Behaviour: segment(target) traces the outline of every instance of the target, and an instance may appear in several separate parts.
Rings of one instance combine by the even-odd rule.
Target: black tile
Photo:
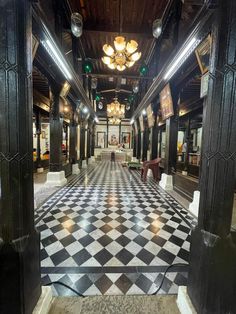
[[[109,224],[106,224],[101,227],[99,229],[105,233],[107,233],[113,229]]]
[[[102,250],[95,255],[94,254],[94,258],[102,265],[105,265],[113,256],[112,254],[105,249]]]
[[[125,249],[123,249],[119,252],[118,253],[115,257],[119,260],[125,265],[127,265],[133,258],[134,257],[133,254],[132,254],[128,251]]]
[[[153,242],[158,245],[158,246],[163,247],[167,240],[157,235],[156,235],[150,240]]]
[[[170,233],[173,233],[176,229],[170,226],[166,225],[164,225],[162,229],[163,230],[164,230]]]
[[[52,227],[50,229],[54,234],[60,231],[65,229],[62,224],[59,223],[59,224]]]
[[[55,218],[52,216],[48,216],[50,217],[47,217],[43,219],[44,223],[47,223],[54,220]]]
[[[71,218],[67,216],[64,216],[57,219],[57,220],[62,223],[65,222]]]
[[[187,277],[187,273],[186,272],[185,276],[181,273],[177,273],[177,274],[174,280],[174,283],[179,286],[187,286],[188,281]]]
[[[106,246],[113,241],[109,236],[105,235],[102,236],[102,237],[97,240],[104,248]]]
[[[190,229],[190,228],[180,225],[179,225],[177,229],[185,233],[189,233]]]
[[[131,240],[125,236],[123,235],[122,235],[115,240],[115,241],[120,244],[120,245],[124,247],[130,242],[131,242]]]
[[[83,230],[84,230],[88,233],[89,233],[97,229],[94,225],[90,224],[85,226],[84,225]]]
[[[48,257],[48,255],[45,249],[41,249],[40,251],[40,255],[41,261]]]
[[[127,219],[121,216],[120,216],[115,219],[115,220],[120,223],[122,223],[126,221]]]
[[[138,234],[142,232],[145,228],[142,227],[136,224],[130,229],[132,230],[137,233],[138,233]]]
[[[157,227],[151,224],[152,225],[149,225],[146,229],[152,232],[152,233],[157,234],[160,229],[160,228]]]
[[[52,235],[48,236],[50,237],[45,238],[42,240],[41,241],[41,242],[43,245],[45,247],[59,240],[57,238],[54,234]]]
[[[144,217],[143,220],[151,224],[154,220],[153,218],[149,217]]]
[[[165,223],[169,220],[163,217],[159,217],[157,220],[163,223]]]
[[[60,240],[60,241],[64,247],[65,247],[76,241],[76,239],[71,235],[69,235],[64,238]]]
[[[71,233],[73,233],[79,230],[80,229],[82,229],[76,224],[75,224],[71,226],[67,228],[66,229]]]
[[[78,217],[74,217],[73,220],[75,223],[78,223],[84,220],[85,219],[81,216],[76,216]]]
[[[178,253],[178,257],[179,257],[187,262],[189,261],[189,252],[186,250],[182,248],[181,248],[179,252]]]
[[[140,235],[138,235],[133,241],[140,245],[140,246],[144,247],[148,241],[148,240]]]
[[[185,240],[181,239],[178,237],[174,235],[172,235],[169,239],[169,241],[181,247],[184,241]]]
[[[182,220],[179,218],[175,217],[171,217],[170,220],[173,221],[177,223],[181,223]]]
[[[175,259],[175,255],[164,249],[162,249],[158,252],[157,256],[164,261],[169,264],[172,264],[174,259]]]
[[[112,218],[108,217],[110,216],[106,216],[102,218],[103,219],[101,220],[107,224],[112,221]]]
[[[74,286],[77,291],[81,294],[82,294],[93,284],[89,277],[86,275],[83,276],[78,280],[74,283]]]
[[[127,227],[123,225],[119,225],[119,226],[115,228],[115,229],[121,233],[125,233],[128,229]]]
[[[152,260],[154,259],[155,255],[154,255],[145,249],[142,249],[137,255],[138,258],[148,265],[149,265]]]
[[[139,288],[147,294],[149,290],[152,285],[152,281],[148,278],[142,274],[141,274],[135,283]]]
[[[90,258],[91,258],[91,256],[86,249],[82,249],[82,250],[78,252],[74,255],[72,256],[74,260],[78,265],[82,265],[85,262]]]
[[[87,235],[83,237],[78,240],[85,248],[87,246],[94,241],[94,239],[89,235]]]
[[[50,256],[51,259],[55,266],[56,265],[57,265],[63,262],[70,257],[70,256],[67,251],[64,248],[54,254]]]
[[[104,274],[103,276],[99,278],[95,283],[94,281],[94,285],[99,289],[102,294],[105,294],[107,291],[112,285],[113,284],[111,280]]]
[[[42,224],[44,225],[37,226],[38,231],[41,232],[49,228],[47,226],[46,224]]]
[[[133,282],[124,274],[122,274],[119,278],[115,283],[115,284],[123,293],[124,294],[128,293],[127,292],[133,284]]]

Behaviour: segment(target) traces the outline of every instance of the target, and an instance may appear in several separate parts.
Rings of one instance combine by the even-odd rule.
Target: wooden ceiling
[[[155,19],[162,17],[170,3],[176,3],[172,0],[148,0],[144,1],[138,0],[40,0],[40,4],[48,19],[51,24],[55,26],[55,7],[64,2],[71,12],[79,12],[83,17],[83,33],[80,39],[80,46],[83,51],[77,59],[89,59],[93,66],[92,75],[98,77],[98,86],[97,91],[102,92],[102,96],[108,100],[116,96],[115,91],[119,91],[118,95],[121,99],[125,99],[132,91],[133,84],[138,80],[146,87],[146,83],[152,81],[152,77],[145,79],[140,79],[139,69],[142,64],[152,61],[150,57],[153,47],[156,41],[152,35],[152,24]],[[142,52],[142,58],[132,67],[122,72],[111,70],[101,62],[101,58],[104,54],[102,48],[105,43],[113,45],[114,38],[120,33],[128,40],[133,39],[137,41],[139,45],[138,50]],[[183,37],[200,7],[203,1],[185,0],[182,9],[180,24],[180,37]],[[70,31],[70,22],[69,18],[70,14],[66,14],[61,8],[61,11],[67,21],[64,21],[64,27],[62,37],[62,46],[67,57],[72,63],[72,35]],[[47,94],[43,80],[40,83],[40,76],[34,72],[35,82],[39,87],[41,92]],[[121,77],[127,79],[125,85],[121,85]],[[168,39],[168,30],[164,41]],[[109,79],[113,76],[113,82]]]

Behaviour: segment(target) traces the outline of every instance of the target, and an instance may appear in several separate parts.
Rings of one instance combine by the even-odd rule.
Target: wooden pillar
[[[174,174],[172,173],[176,171],[177,155],[177,151],[178,129],[178,91],[177,91],[173,89],[170,91],[172,92],[172,96],[174,112],[174,116],[171,117],[166,120],[166,138],[165,157],[165,173],[169,175]]]
[[[76,116],[76,112],[73,106],[72,111],[72,117],[70,123],[70,133],[69,150],[69,155],[70,163],[73,164],[77,163],[77,127]]]
[[[62,170],[62,145],[63,123],[63,119],[60,112],[60,96],[61,86],[54,84],[56,83],[51,83],[53,84],[50,84],[51,92],[51,106],[49,118],[50,124],[50,162],[49,166],[50,172],[58,172]]]
[[[132,132],[133,136],[132,139],[133,137],[133,157],[137,157],[137,138],[134,128]]]
[[[198,224],[192,233],[191,242],[188,293],[198,313],[212,313],[216,314],[225,313],[236,313],[235,293],[236,289],[236,270],[235,266],[236,256],[236,244],[231,232],[231,223],[234,195],[234,190],[236,159],[236,80],[236,56],[235,52],[236,42],[236,1],[219,1],[219,6],[216,10],[212,31],[212,54],[211,59],[208,95],[204,104],[204,112],[203,135],[200,190],[200,202]]]
[[[142,161],[146,161],[147,159],[147,154],[149,142],[149,130],[146,126],[143,133],[142,151]]]
[[[37,168],[41,168],[41,115],[39,111],[37,109],[36,113],[36,117],[35,124],[36,128],[37,144],[37,155],[36,160]]]
[[[156,159],[158,156],[158,127],[155,121],[155,125],[151,128],[151,160]]]
[[[83,162],[81,161],[85,160],[85,131],[86,133],[85,126],[85,121],[83,120],[81,120],[80,131],[80,161]]]
[[[94,123],[92,126],[91,142],[91,154],[92,158],[94,156],[95,144],[95,129],[96,127]]]
[[[32,119],[32,49],[31,44],[32,24],[31,3],[27,0],[10,0],[1,2],[0,19],[0,32],[1,36],[0,53],[1,57],[0,70],[1,81],[0,88],[0,203],[0,308],[0,314],[19,313],[31,314],[39,298],[41,291],[40,280],[40,254],[39,233],[35,230],[34,217],[33,172],[33,158],[32,154],[33,148]]]

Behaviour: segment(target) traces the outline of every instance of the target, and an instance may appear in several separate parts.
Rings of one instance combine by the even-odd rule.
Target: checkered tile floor
[[[161,280],[166,267],[174,263],[183,263],[187,266],[173,268],[167,275],[162,288],[158,293],[176,293],[179,284],[186,284],[187,276],[191,225],[195,223],[193,218],[170,196],[164,191],[151,179],[145,184],[140,179],[140,173],[122,167],[119,163],[102,162],[83,171],[80,175],[71,179],[68,185],[56,193],[37,211],[36,216],[37,227],[41,232],[41,256],[42,278],[43,284],[53,281],[62,281],[86,295],[107,294],[150,294],[154,292]],[[73,293],[58,285],[54,285],[54,294],[65,295],[70,295]]]

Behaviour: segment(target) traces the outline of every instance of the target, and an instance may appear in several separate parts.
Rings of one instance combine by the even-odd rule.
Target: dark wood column
[[[91,156],[94,156],[95,144],[95,124],[93,124],[92,127],[91,142]]]
[[[87,132],[87,158],[88,160],[91,156],[91,134],[90,125],[88,125]]]
[[[50,83],[51,93],[51,106],[49,119],[50,123],[50,164],[49,169],[50,167],[50,172],[58,172],[62,170],[62,143],[63,123],[63,119],[60,112],[60,96],[61,86],[60,86],[53,83],[51,85]]]
[[[166,139],[165,158],[165,173],[169,175],[176,171],[177,153],[178,128],[178,91],[172,88],[171,93],[172,91],[172,96],[174,111],[175,115],[171,117],[166,120]]]
[[[0,53],[1,57],[0,66],[1,83],[0,88],[0,193],[0,281],[1,285],[0,292],[0,314],[19,313],[31,314],[41,293],[40,280],[40,256],[39,233],[35,230],[34,221],[33,171],[33,155],[32,112],[32,71],[31,42],[32,26],[31,3],[27,0],[10,0],[1,2],[0,19],[0,32],[1,36]]]
[[[151,128],[151,160],[156,159],[158,156],[158,127],[155,121],[155,125]]]
[[[41,138],[40,140],[41,132],[41,115],[39,111],[36,111],[36,115],[35,118],[36,116],[35,124],[36,128],[37,144],[37,156],[36,158],[37,168],[41,168]]]
[[[136,137],[137,139],[137,159],[141,159],[141,133],[140,129],[138,129],[138,133]]]
[[[70,123],[70,133],[69,150],[69,155],[70,163],[73,164],[77,163],[77,129],[76,116],[76,112],[74,108],[72,108],[72,117]]]
[[[208,95],[204,105],[203,137],[200,191],[200,201],[198,225],[192,233],[191,244],[189,281],[188,292],[198,313],[236,313],[235,293],[236,289],[236,270],[235,266],[236,256],[236,242],[230,231],[233,205],[236,159],[236,72],[236,56],[235,52],[236,42],[236,1],[219,1],[219,7],[216,11],[212,32],[212,52]]]
[[[137,157],[137,137],[135,133],[135,132],[134,128],[132,132],[133,136],[133,157]]]
[[[146,161],[147,159],[147,154],[149,142],[149,130],[146,126],[143,133],[142,151],[142,161]]]
[[[85,128],[85,121],[83,120],[81,120],[80,131],[80,158],[81,164],[84,159],[85,161],[85,131],[86,133]]]

